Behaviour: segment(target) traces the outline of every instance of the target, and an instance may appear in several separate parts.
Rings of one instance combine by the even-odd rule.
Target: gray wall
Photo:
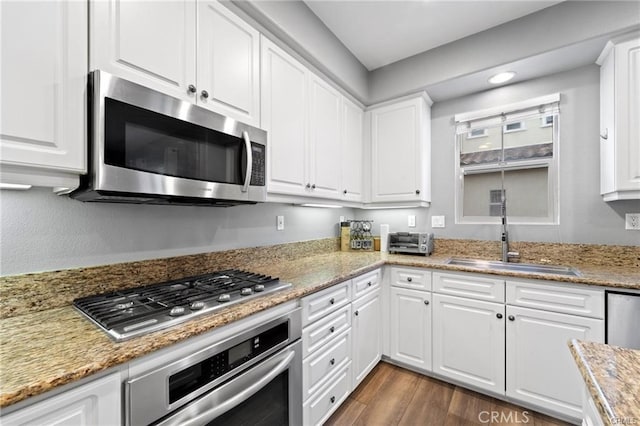
[[[321,209],[279,204],[264,204],[224,208],[83,203],[69,198],[54,195],[50,190],[38,188],[27,191],[0,191],[0,275],[7,275],[157,258],[245,247],[260,246],[338,236],[339,215],[353,217],[353,209]],[[285,231],[276,231],[276,215],[285,215]]]
[[[433,230],[437,237],[491,240],[499,238],[500,230],[498,225],[456,225],[454,214],[454,148],[455,132],[452,120],[455,114],[519,101],[556,92],[561,92],[559,149],[560,225],[510,225],[511,240],[521,241],[637,245],[640,234],[636,231],[625,231],[624,226],[624,213],[640,212],[640,201],[603,202],[599,194],[599,69],[595,64],[578,69],[434,104],[432,108],[432,206],[427,209],[371,211],[358,211],[357,217],[374,219],[376,234],[381,223],[389,223],[392,231],[431,231],[431,215],[445,215],[446,227]],[[416,214],[416,228],[408,229],[407,224],[407,214]]]
[[[370,72],[369,102],[374,103],[426,88],[431,85],[500,65],[512,62],[607,34],[623,31],[638,25],[640,16],[640,4],[636,1],[566,1],[535,13],[397,62]]]

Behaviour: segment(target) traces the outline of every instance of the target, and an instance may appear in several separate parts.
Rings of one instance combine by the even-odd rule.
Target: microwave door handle
[[[246,156],[247,160],[246,171],[244,182],[244,184],[241,190],[243,192],[247,192],[250,184],[252,173],[253,162],[252,155],[251,142],[247,131],[243,131],[242,135],[245,143]]]
[[[295,356],[295,351],[290,351],[269,373],[257,379],[252,385],[237,393],[232,397],[218,404],[214,407],[186,421],[179,423],[183,426],[194,426],[206,424],[224,413],[237,406],[252,396],[280,374],[289,368],[291,362]]]

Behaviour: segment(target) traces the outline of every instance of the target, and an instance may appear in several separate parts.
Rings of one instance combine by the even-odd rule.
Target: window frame
[[[544,217],[514,216],[508,214],[508,223],[524,225],[560,225],[559,215],[560,207],[559,192],[560,188],[559,177],[559,142],[560,130],[559,107],[553,111],[545,114],[540,121],[545,123],[548,116],[554,116],[553,122],[544,127],[552,127],[552,145],[553,153],[552,157],[535,158],[522,160],[501,161],[497,163],[460,166],[460,159],[463,139],[457,131],[454,135],[455,157],[455,186],[454,191],[455,203],[455,224],[483,225],[487,224],[496,225],[501,223],[501,216],[464,216],[464,176],[470,174],[484,173],[543,167],[547,169],[547,192],[548,214]],[[559,93],[555,102],[559,105]],[[505,128],[504,124],[500,126],[504,133]],[[522,131],[519,129],[506,132]]]

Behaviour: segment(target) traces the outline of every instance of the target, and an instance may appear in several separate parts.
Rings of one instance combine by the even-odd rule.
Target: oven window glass
[[[244,184],[246,157],[243,139],[194,124],[137,107],[109,98],[105,98],[105,147],[105,164],[157,174],[219,183]]]
[[[289,425],[289,408],[288,404],[289,392],[288,386],[289,380],[288,375],[288,371],[285,371],[251,397],[239,405],[207,424],[209,426],[227,426],[231,425],[256,426],[274,426]]]

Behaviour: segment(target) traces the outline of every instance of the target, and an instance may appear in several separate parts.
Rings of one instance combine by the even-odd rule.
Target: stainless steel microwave
[[[83,201],[158,204],[180,204],[228,206],[266,201],[266,132],[190,103],[100,71],[92,71],[89,80],[89,151],[88,174],[82,177],[80,187],[69,195],[74,198]]]

